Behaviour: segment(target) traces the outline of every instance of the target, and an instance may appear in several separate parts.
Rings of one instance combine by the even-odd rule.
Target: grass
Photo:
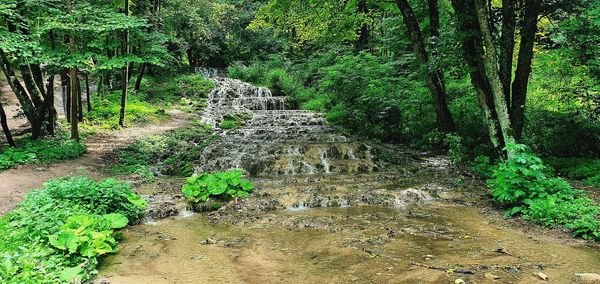
[[[117,242],[124,237],[115,230],[124,227],[129,223],[136,223],[145,211],[146,202],[132,192],[131,185],[112,179],[96,182],[86,177],[72,177],[48,181],[42,189],[30,192],[17,208],[0,219],[0,283],[80,283],[92,280],[97,273],[97,267],[103,256],[117,251]]]
[[[29,164],[50,163],[64,160],[73,159],[80,156],[87,151],[83,143],[68,139],[64,134],[57,137],[45,140],[32,140],[28,138],[17,141],[17,147],[13,148],[5,148],[0,153],[0,172],[24,164]]]
[[[212,136],[210,127],[204,125],[200,125],[192,128],[178,129],[170,131],[164,134],[147,137],[138,140],[125,148],[118,150],[115,154],[115,165],[111,168],[111,172],[117,174],[135,174],[146,180],[152,180],[158,174],[164,175],[185,177],[193,175],[194,162],[198,160],[202,150],[209,144],[217,138]]]

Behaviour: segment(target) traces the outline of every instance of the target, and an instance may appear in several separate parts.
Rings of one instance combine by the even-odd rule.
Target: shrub
[[[600,207],[584,195],[582,191],[573,189],[570,184],[563,180],[552,176],[552,172],[543,164],[540,158],[531,153],[530,149],[523,145],[508,145],[507,149],[514,152],[514,156],[498,166],[494,171],[492,177],[488,182],[491,189],[494,200],[508,209],[504,215],[509,216],[521,213],[524,219],[536,222],[552,227],[561,225],[571,230],[574,235],[589,239],[600,240]]]
[[[22,164],[48,163],[76,158],[85,153],[86,149],[85,145],[82,143],[74,140],[70,140],[60,135],[59,137],[46,140],[35,140],[25,139],[19,142],[18,146],[15,148],[5,148],[0,154],[0,171],[6,170]]]
[[[130,222],[137,222],[145,208],[145,201],[131,191],[131,186],[114,180],[108,180],[97,182],[85,177],[74,177],[54,180],[45,184],[43,189],[33,191],[26,195],[24,200],[17,208],[0,219],[0,281],[4,283],[66,283],[90,281],[96,273],[99,257],[116,251],[117,240],[121,237],[114,230],[125,226]]]
[[[190,177],[182,188],[185,197],[194,201],[195,202],[202,202],[207,201],[209,197],[213,197],[219,200],[228,200],[232,198],[246,198],[255,186],[251,183],[243,179],[241,170],[230,170],[230,171],[212,174],[207,173]]]

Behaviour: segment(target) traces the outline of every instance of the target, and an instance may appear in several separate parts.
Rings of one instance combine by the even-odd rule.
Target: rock
[[[582,273],[578,274],[575,274],[575,279],[577,283],[584,284],[600,284],[600,274],[590,273]]]
[[[432,255],[424,255],[423,258],[425,260],[430,260],[434,259],[434,256]]]
[[[213,238],[209,238],[205,240],[204,243],[204,244],[208,245],[212,244],[216,244],[217,242],[218,241]]]
[[[193,260],[194,260],[198,261],[203,259],[203,256],[199,255],[200,256],[194,256],[190,258]]]
[[[500,276],[492,274],[488,272],[488,273],[485,274],[485,277],[489,279],[494,280],[500,279]]]
[[[549,277],[545,274],[542,272],[534,272],[533,275],[541,280],[546,281],[547,281]]]
[[[465,281],[463,279],[459,278],[455,280],[454,283],[457,284],[465,284]]]

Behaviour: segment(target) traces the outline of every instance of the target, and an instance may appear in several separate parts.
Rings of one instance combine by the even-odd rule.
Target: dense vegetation
[[[83,154],[87,150],[84,144],[74,140],[70,140],[63,136],[58,136],[52,139],[35,141],[36,140],[25,139],[18,141],[16,147],[3,149],[0,155],[0,171],[6,170],[22,164],[48,163],[75,158]]]
[[[146,202],[132,192],[131,186],[113,179],[97,182],[85,177],[74,177],[54,180],[45,184],[43,189],[32,191],[18,207],[7,215],[0,218],[0,272],[0,282],[5,283],[69,283],[91,280],[96,273],[96,268],[102,256],[116,251],[117,240],[123,237],[116,230],[124,227],[129,223],[137,223],[145,210]]]

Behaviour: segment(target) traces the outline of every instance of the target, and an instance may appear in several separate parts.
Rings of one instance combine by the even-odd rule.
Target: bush
[[[246,198],[254,188],[253,184],[243,179],[241,170],[230,170],[230,171],[212,174],[207,173],[190,177],[182,188],[185,197],[194,201],[195,202],[202,202],[207,201],[209,197],[213,197],[219,200],[224,201],[234,198]]]
[[[60,137],[44,140],[35,140],[25,139],[19,142],[17,148],[5,148],[0,154],[0,172],[22,164],[48,163],[71,159],[81,156],[82,154],[86,152],[86,148],[83,143],[60,136]]]
[[[59,283],[86,282],[91,280],[97,272],[96,268],[99,262],[100,257],[116,251],[117,240],[121,237],[113,231],[126,226],[130,222],[137,222],[145,210],[145,201],[133,193],[129,185],[113,180],[97,182],[85,177],[74,177],[49,181],[42,189],[30,192],[15,210],[0,218],[0,280],[3,283]]]
[[[574,235],[589,239],[600,240],[600,207],[584,195],[582,191],[573,189],[570,184],[563,180],[552,176],[552,172],[543,164],[541,159],[531,153],[529,148],[523,145],[508,145],[507,149],[514,152],[514,156],[498,166],[494,171],[492,177],[488,182],[491,189],[494,200],[508,209],[504,215],[509,216],[521,213],[524,219],[536,222],[552,227],[561,225],[571,230]]]

